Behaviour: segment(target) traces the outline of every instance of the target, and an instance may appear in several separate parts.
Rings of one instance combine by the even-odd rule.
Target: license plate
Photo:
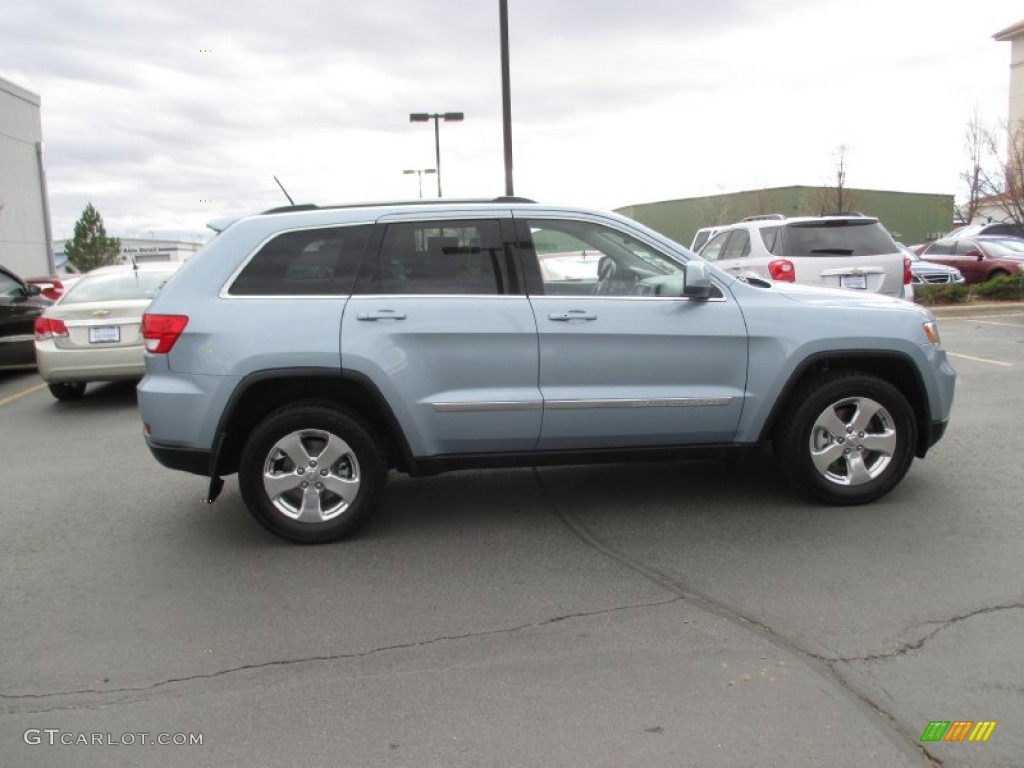
[[[840,288],[867,290],[867,279],[865,275],[840,275]]]
[[[120,328],[117,326],[99,326],[89,328],[89,339],[90,343],[115,343],[120,341]]]

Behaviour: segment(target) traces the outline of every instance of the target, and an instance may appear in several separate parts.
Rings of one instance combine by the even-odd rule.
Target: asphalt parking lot
[[[975,311],[941,316],[940,331],[960,378],[948,434],[889,497],[865,508],[820,508],[794,494],[767,458],[740,464],[690,462],[468,472],[414,480],[392,475],[379,515],[353,540],[316,548],[289,545],[262,531],[245,511],[233,478],[215,505],[202,504],[203,480],[160,468],[144,448],[131,385],[93,385],[79,403],[56,403],[34,374],[0,375],[0,424],[4,445],[0,604],[0,764],[7,766],[379,766],[1019,766],[1024,764],[1024,524],[1020,510],[1024,369],[1024,311]],[[930,721],[995,721],[987,742],[921,742]]]

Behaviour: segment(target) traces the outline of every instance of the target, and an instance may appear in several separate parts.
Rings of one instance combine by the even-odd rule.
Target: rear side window
[[[239,296],[322,295],[348,296],[352,291],[359,265],[372,225],[351,226],[304,230],[284,233],[267,242],[253,257],[238,276],[229,290],[229,294]]]
[[[938,241],[929,246],[923,255],[926,257],[928,256],[951,255],[953,252],[953,246],[956,241]]]
[[[898,246],[879,222],[872,220],[838,219],[834,220],[792,223],[785,226],[785,235],[781,243],[777,245],[774,254],[782,256],[868,256],[899,253]]]
[[[361,280],[359,292],[398,295],[486,295],[503,293],[506,280],[505,252],[498,221],[493,220],[454,220],[389,224],[385,232],[378,260],[369,264],[365,281]]]
[[[765,227],[760,229],[760,236],[765,247],[770,253],[775,254],[778,241],[778,236],[781,229],[780,225],[779,226]]]

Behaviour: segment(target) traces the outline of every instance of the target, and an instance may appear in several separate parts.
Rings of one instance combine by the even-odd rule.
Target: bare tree
[[[965,132],[965,148],[968,160],[968,168],[960,173],[966,199],[960,210],[961,220],[969,225],[977,215],[984,195],[985,172],[983,167],[988,146],[991,142],[991,133],[984,124],[976,105],[972,111]]]
[[[848,159],[849,147],[845,144],[840,144],[833,150],[834,172],[829,184],[821,187],[811,197],[811,205],[817,214],[821,215],[832,212],[845,212],[852,211],[858,203],[859,196],[847,186]]]
[[[982,178],[983,203],[1000,212],[1004,221],[1024,226],[1024,119],[1008,127],[1005,134],[1005,150],[1002,146],[1001,132],[988,132],[987,147],[990,154],[995,158],[993,173],[983,173]]]
[[[753,192],[754,214],[766,214],[781,213],[781,207],[776,190],[761,187]]]

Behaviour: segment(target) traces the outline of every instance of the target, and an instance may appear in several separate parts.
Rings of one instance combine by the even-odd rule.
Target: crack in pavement
[[[797,656],[811,659],[819,663],[842,688],[881,717],[891,729],[934,768],[941,768],[944,763],[929,752],[917,739],[916,732],[911,733],[891,714],[843,675],[836,667],[838,660],[816,653],[799,645],[793,640],[781,634],[769,625],[721,601],[687,587],[678,580],[657,568],[634,559],[600,540],[582,523],[574,519],[558,503],[537,467],[533,467],[533,473],[543,496],[554,514],[582,543],[676,595],[678,599],[701,606],[714,614],[746,629],[758,631],[770,641]]]
[[[274,660],[241,665],[212,672],[165,679],[143,686],[96,689],[80,689],[42,693],[0,694],[0,699],[13,702],[54,699],[60,697],[92,695],[109,695],[143,693],[174,684],[217,678],[242,672],[276,667],[309,663],[338,661],[363,658],[381,653],[414,649],[451,641],[507,634],[547,626],[574,619],[594,617],[629,610],[663,606],[681,602],[683,597],[677,597],[667,600],[629,604],[595,610],[570,613],[516,626],[461,634],[435,637],[424,640],[379,647],[365,651]],[[0,716],[23,713],[15,710],[0,711]],[[55,711],[69,707],[54,707]],[[38,710],[37,713],[51,710]]]
[[[981,608],[962,615],[953,617],[945,620],[921,622],[908,628],[908,631],[920,626],[931,624],[940,624],[937,628],[914,642],[905,643],[890,652],[857,657],[839,657],[827,659],[831,662],[844,663],[854,663],[890,660],[921,649],[928,642],[944,630],[956,624],[983,614],[1014,610],[1024,609],[1024,604],[1019,603],[994,606]]]

